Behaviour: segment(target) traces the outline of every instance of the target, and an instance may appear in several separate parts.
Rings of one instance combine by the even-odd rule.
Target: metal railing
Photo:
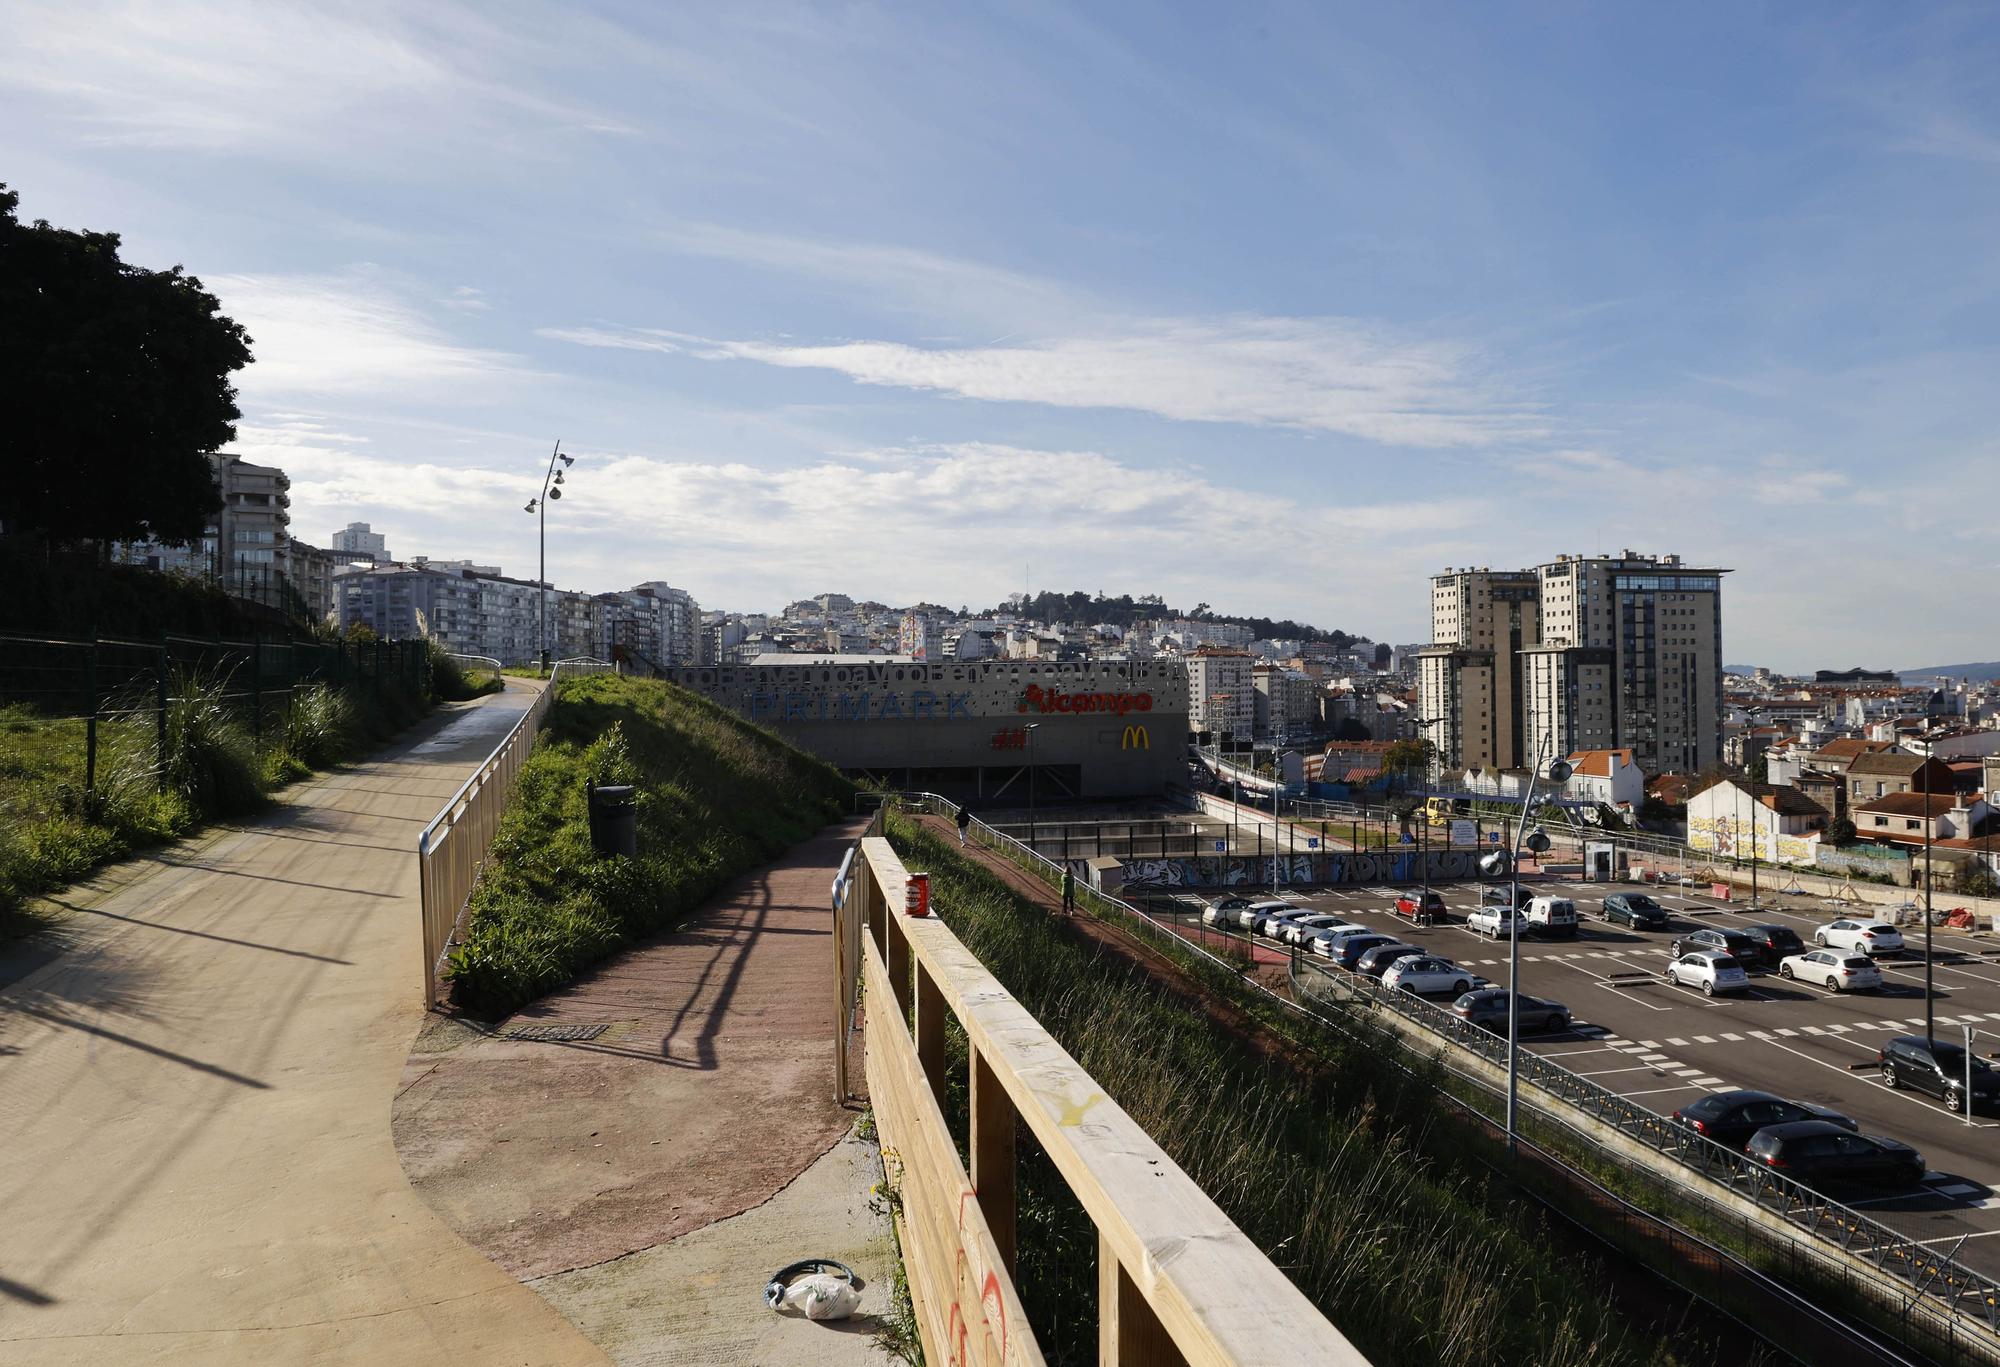
[[[1094,1226],[1098,1265],[1098,1361],[1106,1366],[1299,1362],[1364,1367],[1366,1359],[1058,1043],[936,916],[905,916],[908,875],[886,839],[870,836],[836,881],[836,964],[843,1003],[851,998],[846,973],[858,968],[865,990],[866,1070],[909,1284],[927,1361],[1031,1366],[1045,1361],[1016,1290],[1016,1137],[1025,1128]],[[943,1106],[950,1087],[946,1021],[956,1022],[966,1036],[969,1106],[964,1160]]]
[[[427,1010],[437,1008],[440,972],[447,954],[463,929],[463,920],[502,816],[554,698],[562,673],[604,673],[616,668],[608,662],[586,658],[557,661],[546,684],[502,740],[424,828],[417,841],[423,945],[424,1003]]]
[[[1813,1259],[1762,1235],[1758,1226],[1742,1225],[1745,1233],[1784,1260],[1793,1272],[1842,1268],[1843,1287],[1855,1298],[1883,1302],[1885,1288],[1856,1280],[1860,1265],[1893,1279],[1907,1340],[1928,1348],[1940,1345],[2000,1361],[2000,1282],[1924,1247],[1924,1242],[1903,1234],[1532,1053],[1522,1051],[1518,1061],[1520,1080],[1562,1107],[1537,1107],[1538,1112],[1569,1129],[1580,1142],[1602,1148],[1602,1141],[1564,1119],[1563,1110],[1608,1126],[1714,1184],[1707,1191],[1733,1193],[1783,1220],[1823,1256]],[[1198,941],[1161,925],[1152,912],[1077,882],[1078,901],[1126,924],[1148,943],[1202,960],[1287,1009],[1326,1019],[1325,1006],[1387,1012],[1503,1071],[1506,1065],[1506,1037],[1468,1025],[1440,1005],[1304,958],[1295,949],[1289,956],[1290,1000],[1246,973],[1253,938],[1223,935],[1245,948],[1234,958],[1216,954]],[[1054,884],[1063,867],[975,818],[968,835],[975,842]],[[958,804],[933,793],[904,793],[897,800],[915,810],[952,819]],[[1713,1206],[1700,1184],[1687,1183],[1684,1194]],[[1857,1262],[1833,1263],[1825,1256],[1836,1250]],[[1456,1072],[1484,1087],[1487,1080]]]

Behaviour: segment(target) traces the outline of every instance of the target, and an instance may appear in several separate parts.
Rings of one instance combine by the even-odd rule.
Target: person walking
[[[1060,881],[1063,915],[1068,916],[1074,914],[1075,902],[1074,880],[1071,871],[1065,866],[1062,871]]]
[[[962,803],[958,810],[956,821],[960,842],[962,848],[966,845],[968,829],[971,821],[969,806]]]

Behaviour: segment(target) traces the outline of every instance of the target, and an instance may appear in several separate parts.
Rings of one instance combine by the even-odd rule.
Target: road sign
[[[1501,832],[1493,831],[1488,834],[1489,843],[1497,844],[1501,843],[1502,839]]]
[[[1213,842],[1214,850],[1219,853],[1226,851],[1227,845],[1227,841],[1223,839],[1218,839]]]
[[[1415,844],[1416,842],[1413,836],[1407,832],[1403,832],[1400,837],[1399,844]]]
[[[1320,848],[1321,842],[1319,838],[1315,837],[1309,837],[1307,843],[1309,849],[1316,849]]]

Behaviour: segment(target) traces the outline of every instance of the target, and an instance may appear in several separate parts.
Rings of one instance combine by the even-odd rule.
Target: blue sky
[[[372,521],[397,552],[469,557],[533,574],[534,521],[521,512],[556,436],[581,458],[551,524],[551,578],[593,590],[661,577],[715,606],[756,609],[832,588],[894,602],[989,603],[1020,587],[1149,592],[1408,641],[1428,635],[1428,573],[1630,548],[1731,567],[1723,625],[1732,663],[1905,666],[2000,655],[1999,390],[2000,18],[1981,6],[652,6],[293,6],[10,4],[0,22],[0,170],[33,218],[124,233],[130,259],[197,272],[256,338],[238,449],[293,473],[295,533],[318,542],[349,520]]]

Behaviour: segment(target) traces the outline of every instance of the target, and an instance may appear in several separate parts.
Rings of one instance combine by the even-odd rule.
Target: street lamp
[[[1509,917],[1510,934],[1507,1087],[1505,1115],[1506,1138],[1510,1153],[1516,1152],[1518,1081],[1519,997],[1519,940],[1521,919],[1518,892],[1519,847],[1524,844],[1538,856],[1548,850],[1551,840],[1540,828],[1525,834],[1536,782],[1546,762],[1546,777],[1553,786],[1566,782],[1574,768],[1562,757],[1543,759],[1553,751],[1552,737],[1545,736],[1537,752],[1536,760],[1523,801],[1512,849],[1487,855],[1479,862],[1482,870],[1493,875],[1504,871],[1510,874]]]
[[[1034,734],[1039,728],[1039,722],[1025,725],[1027,758],[1030,781],[1030,849],[1035,853],[1039,854],[1036,826],[1036,777],[1034,757]]]
[[[559,439],[552,453],[540,495],[527,503],[523,510],[531,515],[539,514],[539,536],[538,589],[539,620],[538,627],[539,661],[542,674],[546,677],[550,664],[550,653],[547,622],[549,589],[546,574],[546,511],[548,502],[560,498],[564,474],[556,468],[558,460],[566,468],[574,464],[574,458],[561,452]]]

